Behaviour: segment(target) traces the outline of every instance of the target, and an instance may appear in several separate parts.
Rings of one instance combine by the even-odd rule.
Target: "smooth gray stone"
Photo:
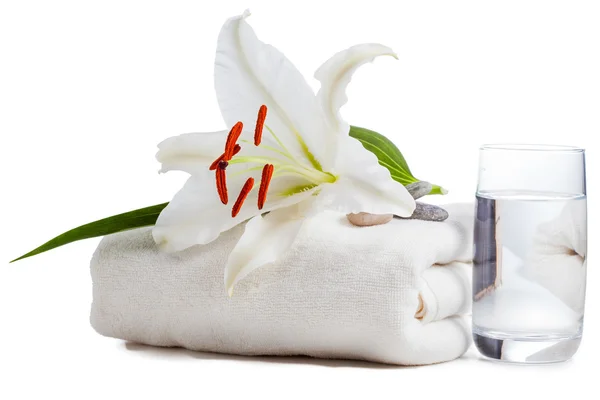
[[[430,193],[432,189],[432,185],[428,182],[424,181],[420,181],[407,185],[406,188],[411,195],[415,200],[420,198]]]
[[[416,219],[428,221],[443,221],[447,219],[449,215],[447,211],[442,208],[438,206],[419,202],[417,202],[415,210],[411,216],[402,219]]]

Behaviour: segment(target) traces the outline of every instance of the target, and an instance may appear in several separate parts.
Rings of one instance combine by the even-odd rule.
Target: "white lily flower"
[[[172,252],[213,241],[223,232],[248,219],[245,232],[230,255],[225,270],[225,287],[231,296],[234,285],[254,270],[279,258],[291,247],[306,217],[325,209],[331,209],[346,213],[362,212],[410,216],[415,209],[415,201],[401,184],[392,179],[388,170],[380,166],[376,157],[349,135],[349,125],[341,118],[339,110],[347,101],[345,90],[355,70],[361,65],[381,55],[397,56],[390,48],[377,44],[358,45],[336,54],[318,69],[315,76],[322,84],[316,96],[294,65],[275,48],[260,41],[246,21],[247,12],[225,22],[219,35],[215,64],[215,88],[223,118],[232,131],[185,134],[167,139],[160,144],[157,158],[162,164],[162,171],[181,170],[190,173],[191,177],[161,214],[153,230],[154,239],[161,249]]]

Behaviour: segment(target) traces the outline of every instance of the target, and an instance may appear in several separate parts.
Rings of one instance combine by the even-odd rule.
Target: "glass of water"
[[[587,216],[584,150],[576,147],[516,144],[512,145],[485,145],[480,148],[479,173],[474,234],[473,301],[473,335],[476,346],[483,355],[493,359],[524,363],[542,363],[568,360],[577,350],[582,336],[586,279]]]

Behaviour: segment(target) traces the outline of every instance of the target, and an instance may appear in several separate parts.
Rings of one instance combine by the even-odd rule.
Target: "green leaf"
[[[404,157],[398,148],[388,139],[384,136],[374,131],[362,127],[351,126],[350,131],[350,136],[360,141],[365,148],[375,154],[380,164],[389,170],[392,178],[405,186],[412,183],[420,181],[412,173]],[[438,185],[434,185],[429,194],[445,194],[448,192]]]
[[[116,215],[83,225],[66,232],[58,236],[26,254],[12,261],[16,261],[39,254],[66,244],[85,239],[102,236],[127,230],[154,225],[161,211],[166,207],[168,203],[160,204]]]

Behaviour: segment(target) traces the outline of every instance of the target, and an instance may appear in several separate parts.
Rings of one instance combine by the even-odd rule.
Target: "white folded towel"
[[[326,358],[360,359],[393,364],[415,365],[441,362],[460,357],[469,348],[471,333],[461,314],[469,313],[471,304],[471,254],[473,205],[453,205],[447,207],[451,217],[443,223],[396,219],[388,224],[370,227],[357,227],[350,225],[343,214],[323,213],[309,220],[287,256],[280,261],[257,270],[237,285],[232,298],[227,296],[224,286],[224,266],[228,255],[244,229],[239,226],[223,234],[214,243],[194,247],[176,254],[161,253],[155,246],[149,229],[134,230],[108,236],[102,240],[92,259],[91,268],[94,289],[91,322],[96,331],[103,335],[157,346],[182,347],[194,350],[247,355],[304,355]]]

